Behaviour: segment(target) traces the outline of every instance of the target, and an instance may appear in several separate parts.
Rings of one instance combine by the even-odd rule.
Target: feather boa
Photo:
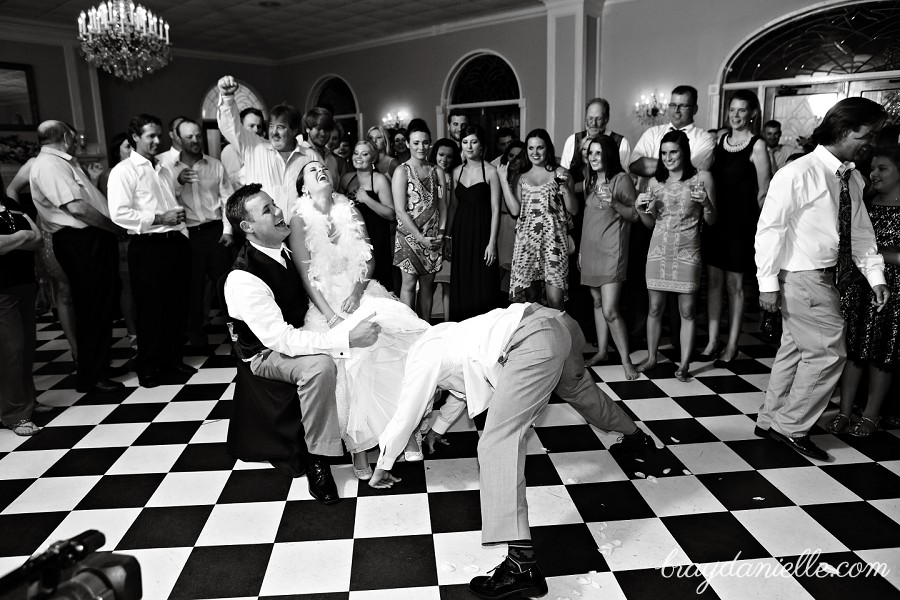
[[[365,231],[363,222],[354,216],[352,207],[349,202],[334,203],[329,214],[324,214],[317,209],[309,197],[301,197],[297,205],[297,213],[304,219],[305,242],[310,255],[308,275],[311,285],[323,293],[331,304],[332,299],[343,294],[338,300],[342,301],[356,283],[366,278],[368,260],[372,258],[372,246],[365,241]]]

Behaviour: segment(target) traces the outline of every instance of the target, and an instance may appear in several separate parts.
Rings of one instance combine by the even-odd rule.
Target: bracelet
[[[327,325],[329,328],[333,326],[337,321],[340,317],[337,313],[334,313],[332,317],[332,318],[327,321]]]

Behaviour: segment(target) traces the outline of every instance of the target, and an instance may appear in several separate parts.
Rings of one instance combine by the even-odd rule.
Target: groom
[[[548,587],[536,561],[529,527],[525,480],[526,432],[547,404],[552,391],[574,407],[590,424],[604,430],[624,433],[622,442],[611,447],[610,452],[640,452],[655,449],[654,443],[617,404],[602,394],[586,370],[581,352],[586,342],[578,324],[565,313],[535,304],[517,304],[456,323],[442,323],[426,331],[410,348],[397,410],[378,440],[382,451],[369,486],[382,489],[400,481],[389,472],[412,432],[417,427],[436,387],[452,392],[434,427],[442,432],[461,414],[463,397],[471,417],[489,409],[478,447],[483,545],[508,543],[508,558],[489,576],[474,577],[468,589],[483,599],[546,595]]]
[[[235,348],[238,358],[248,364],[252,373],[260,377],[297,384],[309,460],[306,468],[310,495],[326,505],[340,501],[326,456],[343,456],[335,400],[336,367],[331,357],[341,358],[349,348],[371,346],[378,337],[380,326],[367,320],[362,321],[347,333],[334,331],[321,333],[300,330],[310,302],[284,241],[291,232],[281,211],[259,183],[240,187],[226,202],[226,215],[234,231],[242,231],[247,240],[226,280],[224,296],[237,338]]]

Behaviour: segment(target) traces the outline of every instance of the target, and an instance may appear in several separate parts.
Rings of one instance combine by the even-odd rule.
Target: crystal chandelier
[[[666,115],[667,101],[664,94],[659,94],[655,91],[648,96],[642,94],[640,102],[636,102],[634,110],[635,116],[640,123],[646,126],[654,126],[662,123]]]
[[[407,112],[403,110],[399,110],[395,113],[389,112],[384,116],[382,118],[383,127],[389,129],[400,129],[405,127],[409,122],[409,116]]]
[[[79,35],[83,54],[88,63],[126,81],[131,81],[153,72],[166,65],[171,60],[171,47],[169,41],[169,24],[163,19],[140,5],[135,6],[132,0],[110,0],[90,9],[87,13],[82,11],[78,19]]]

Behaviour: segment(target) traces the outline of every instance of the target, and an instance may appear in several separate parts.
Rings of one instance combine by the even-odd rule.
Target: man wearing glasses
[[[643,178],[652,177],[656,170],[659,153],[660,140],[668,131],[681,130],[686,134],[689,140],[691,152],[691,162],[696,169],[706,170],[710,168],[716,140],[712,134],[694,125],[694,116],[698,109],[697,103],[698,95],[696,88],[686,85],[680,85],[673,89],[667,111],[671,119],[669,124],[652,127],[645,132],[637,143],[631,157],[630,172]]]

